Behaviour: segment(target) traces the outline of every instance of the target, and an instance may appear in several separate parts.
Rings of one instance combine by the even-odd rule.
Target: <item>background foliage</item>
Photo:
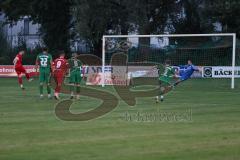
[[[41,24],[41,32],[45,45],[55,54],[57,50],[62,49],[68,52],[70,47],[70,41],[80,40],[88,46],[91,53],[101,57],[101,39],[103,34],[127,34],[131,33],[142,34],[179,33],[213,33],[218,32],[215,24],[217,23],[222,26],[222,32],[236,32],[238,37],[240,36],[240,21],[238,17],[240,10],[240,2],[236,0],[218,0],[214,1],[204,0],[125,0],[96,0],[92,1],[84,0],[34,0],[30,1],[26,0],[7,0],[3,1],[0,1],[0,10],[5,13],[9,22],[16,21],[26,15],[30,16],[33,21]],[[150,45],[150,39],[140,39],[140,45]]]

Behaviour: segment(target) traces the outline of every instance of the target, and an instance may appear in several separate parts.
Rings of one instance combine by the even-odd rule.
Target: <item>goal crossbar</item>
[[[202,37],[217,36],[233,36],[237,34],[235,33],[213,33],[209,34],[168,34],[152,35],[103,35],[103,38],[142,38],[147,37],[145,38],[161,37]]]

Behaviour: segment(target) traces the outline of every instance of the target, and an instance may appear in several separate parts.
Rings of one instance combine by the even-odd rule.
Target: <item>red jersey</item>
[[[56,59],[53,61],[53,67],[55,68],[55,72],[59,72],[64,73],[67,71],[68,66],[68,62],[64,57],[60,57]]]
[[[21,54],[17,54],[15,58],[16,59],[17,58],[19,60],[16,61],[15,68],[19,68],[22,67],[22,55]]]

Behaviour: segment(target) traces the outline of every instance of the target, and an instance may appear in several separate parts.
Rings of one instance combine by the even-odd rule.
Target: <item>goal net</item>
[[[194,65],[198,66],[202,70],[199,72],[195,72],[192,76],[193,78],[220,79],[226,79],[231,87],[231,88],[235,88],[235,78],[240,78],[240,70],[238,58],[239,58],[238,53],[236,56],[236,34],[232,33],[224,33],[220,34],[185,34],[163,35],[115,35],[103,36],[102,67],[102,86],[109,85],[130,85],[133,77],[141,79],[141,77],[158,77],[158,71],[153,67],[157,65],[162,67],[166,60],[170,60],[172,66],[180,68],[180,66],[187,64],[188,59],[192,61]],[[106,68],[112,67],[111,72],[106,72]]]

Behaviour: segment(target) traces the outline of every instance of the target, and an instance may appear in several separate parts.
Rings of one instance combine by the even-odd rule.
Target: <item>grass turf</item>
[[[221,80],[203,79],[196,80],[192,79],[178,86],[170,93],[165,98],[163,103],[155,104],[154,98],[138,98],[136,107],[130,107],[121,100],[119,100],[119,105],[114,111],[100,118],[86,122],[69,122],[60,120],[55,116],[54,111],[55,100],[40,100],[38,96],[38,86],[37,81],[26,83],[26,90],[24,93],[18,88],[16,79],[12,79],[0,78],[0,159],[7,160],[28,160],[26,159],[37,160],[47,159],[56,160],[73,160],[77,159],[92,160],[106,160],[110,159],[127,160],[152,160],[157,159],[172,160],[176,159],[193,160],[223,160],[227,159],[236,160],[240,159],[240,106],[239,87],[232,91],[230,88],[230,81],[225,79]],[[138,121],[138,118],[127,120],[124,118],[126,114],[133,115],[149,113],[183,113],[188,110],[192,110],[191,121]],[[81,97],[81,100],[75,103],[72,107],[72,112],[82,112],[95,107],[102,101],[88,97]],[[103,89],[112,92],[114,91],[108,87]]]

